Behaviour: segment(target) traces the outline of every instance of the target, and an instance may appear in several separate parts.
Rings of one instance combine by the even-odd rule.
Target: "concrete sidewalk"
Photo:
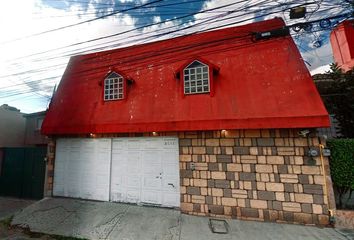
[[[326,240],[345,240],[350,239],[336,230],[329,228],[319,228],[315,227],[284,224],[268,223],[234,220],[227,220],[228,230],[228,234],[222,234],[212,233],[209,226],[209,218],[185,215],[176,210],[151,207],[143,207],[134,205],[104,202],[100,202],[58,198],[49,198],[40,201],[26,208],[21,212],[16,214],[11,224],[23,227],[29,227],[31,231],[82,238],[93,239],[135,240],[144,239],[174,240],[181,239],[185,240],[192,239],[214,240],[217,239],[227,240],[231,239],[264,240],[268,239],[295,240],[313,239]]]

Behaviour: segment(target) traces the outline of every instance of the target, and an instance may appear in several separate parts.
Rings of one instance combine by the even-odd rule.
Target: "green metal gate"
[[[44,182],[45,174],[45,165],[46,147],[34,147],[30,148],[3,148],[3,157],[0,175],[0,196],[10,196],[22,198],[39,199],[43,197]]]

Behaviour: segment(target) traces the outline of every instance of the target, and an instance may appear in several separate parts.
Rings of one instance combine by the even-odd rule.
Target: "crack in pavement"
[[[125,216],[128,211],[130,207],[131,206],[127,206],[125,210],[122,212],[120,212],[115,215],[109,220],[106,222],[95,227],[95,229],[90,233],[95,233],[95,235],[98,235],[99,239],[109,239],[109,237],[112,232],[116,227],[117,225],[121,223],[121,219]],[[103,230],[99,229],[102,228],[103,228]],[[109,229],[110,227],[110,231]]]

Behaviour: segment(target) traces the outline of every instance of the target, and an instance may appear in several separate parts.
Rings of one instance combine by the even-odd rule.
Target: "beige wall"
[[[10,107],[6,105],[2,105],[0,108],[0,147],[19,147],[24,145],[25,122],[25,118],[23,117],[23,113],[16,109]]]
[[[26,121],[25,140],[25,144],[28,145],[43,145],[48,143],[48,139],[43,135],[42,135],[39,127],[38,124],[39,119],[43,120],[45,116],[45,112],[42,112],[38,113],[30,114],[26,115]]]

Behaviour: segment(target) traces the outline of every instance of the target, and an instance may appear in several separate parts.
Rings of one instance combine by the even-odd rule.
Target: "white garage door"
[[[178,207],[180,202],[178,148],[178,138],[155,138],[125,138],[103,139],[57,139],[54,182],[54,189],[53,194],[56,196],[61,196],[108,201],[128,202],[142,204],[153,204],[157,205]]]
[[[178,151],[178,138],[119,138],[113,139],[112,148],[111,193],[111,201],[127,202],[151,204],[166,206],[173,206],[178,207],[180,203],[180,195]]]
[[[56,155],[54,177],[54,185],[53,194],[56,196],[61,196],[79,198],[108,201],[109,199],[110,171],[111,147],[111,139],[81,139],[58,139],[56,147]]]

